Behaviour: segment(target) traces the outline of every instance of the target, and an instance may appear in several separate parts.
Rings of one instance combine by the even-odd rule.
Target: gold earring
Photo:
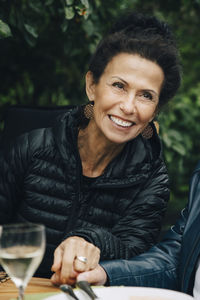
[[[151,125],[149,123],[144,129],[141,134],[143,137],[143,138],[148,139],[152,138],[153,134],[153,129]]]
[[[89,101],[91,102],[86,105],[85,106],[84,110],[84,114],[87,119],[92,120],[93,118],[93,113],[94,101]]]

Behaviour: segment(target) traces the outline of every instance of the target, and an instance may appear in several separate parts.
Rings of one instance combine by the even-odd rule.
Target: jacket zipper
[[[74,226],[75,220],[74,215],[76,210],[78,206],[78,203],[80,203],[80,187],[81,183],[80,170],[80,158],[78,154],[76,153],[76,171],[77,185],[77,189],[76,196],[72,204],[71,215],[69,218],[68,223],[66,227],[66,233],[70,232],[72,227],[72,223]]]

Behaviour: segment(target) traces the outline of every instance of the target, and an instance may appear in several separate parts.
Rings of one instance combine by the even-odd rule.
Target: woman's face
[[[86,76],[86,91],[89,99],[94,102],[94,114],[95,130],[106,139],[114,143],[124,143],[138,136],[153,118],[154,118],[159,100],[159,96],[164,78],[164,74],[160,66],[153,62],[139,56],[125,53],[121,53],[112,58],[106,67],[98,83],[96,85],[93,80],[92,73],[88,72]]]

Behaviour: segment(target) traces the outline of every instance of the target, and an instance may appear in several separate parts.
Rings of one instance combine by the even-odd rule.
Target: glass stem
[[[23,286],[19,286],[19,291],[18,300],[24,300],[24,287]]]

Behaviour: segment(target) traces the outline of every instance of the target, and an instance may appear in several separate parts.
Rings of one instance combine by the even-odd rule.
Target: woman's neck
[[[95,129],[91,122],[90,122],[87,128],[79,131],[78,140],[78,144],[79,152],[82,164],[83,174],[89,177],[97,177],[101,175],[106,167],[112,160],[115,157],[123,150],[124,144],[116,144],[109,141],[102,133]]]

